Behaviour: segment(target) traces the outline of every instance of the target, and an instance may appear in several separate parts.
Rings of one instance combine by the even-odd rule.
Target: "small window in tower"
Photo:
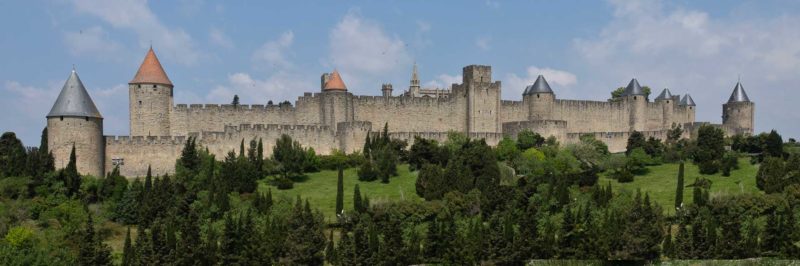
[[[156,88],[156,85],[154,83],[153,88]]]
[[[636,98],[638,97],[634,96],[634,100],[638,99]]]
[[[138,86],[137,84],[137,88],[141,88],[141,87],[140,83]]]
[[[85,117],[85,121],[89,121],[89,117],[87,117],[89,116]]]
[[[64,117],[62,116],[60,116],[60,121],[63,121]]]
[[[142,101],[138,101],[138,104],[141,105],[142,105]]]
[[[538,97],[536,98],[540,98],[540,94],[535,95]]]

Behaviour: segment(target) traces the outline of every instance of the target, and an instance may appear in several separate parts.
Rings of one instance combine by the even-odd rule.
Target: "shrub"
[[[293,183],[294,183],[291,179],[283,177],[280,177],[276,179],[275,178],[274,183],[278,189],[283,190],[288,189],[292,189],[293,187]]]
[[[373,161],[369,159],[365,159],[361,165],[358,170],[358,176],[360,181],[373,181],[377,179],[378,175],[379,174]]]

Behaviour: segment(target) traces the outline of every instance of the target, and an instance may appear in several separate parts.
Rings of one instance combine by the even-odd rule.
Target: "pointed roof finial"
[[[142,63],[135,76],[128,84],[160,84],[169,86],[173,86],[173,85],[165,72],[152,47],[150,47]]]
[[[633,78],[629,83],[625,89],[623,95],[624,96],[641,95],[645,95],[645,93],[643,89],[636,78]]]

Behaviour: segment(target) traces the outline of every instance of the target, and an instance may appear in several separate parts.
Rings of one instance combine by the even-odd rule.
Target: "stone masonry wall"
[[[131,135],[138,136],[158,136],[171,134],[170,127],[172,123],[170,119],[170,115],[172,103],[172,87],[162,85],[148,84],[129,84],[129,103],[130,125]]]
[[[53,154],[55,160],[54,165],[56,169],[61,169],[67,166],[72,148],[74,143],[76,154],[76,164],[79,174],[90,175],[97,177],[103,177],[105,173],[103,167],[104,145],[102,133],[103,131],[103,120],[98,118],[74,117],[52,117],[47,119],[48,139],[48,148]]]

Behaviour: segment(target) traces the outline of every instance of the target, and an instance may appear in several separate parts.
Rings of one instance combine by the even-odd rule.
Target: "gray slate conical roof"
[[[46,117],[69,116],[86,117],[103,118],[82,83],[75,70],[73,70],[65,83],[56,101]]]
[[[679,106],[696,106],[695,102],[693,100],[689,94],[685,94],[687,95],[684,95],[680,102]]]
[[[637,79],[633,78],[627,86],[624,91],[623,96],[640,95],[645,95],[645,93],[643,89],[640,85]]]
[[[668,88],[665,88],[658,96],[655,100],[657,101],[662,100],[671,100],[673,96],[669,90]]]
[[[750,102],[750,101],[743,87],[740,82],[737,82],[737,83],[728,101],[728,103],[737,102]]]
[[[539,93],[553,93],[552,89],[551,88],[543,76],[544,75],[539,75],[534,83],[526,88],[523,94],[524,95],[529,95]]]

